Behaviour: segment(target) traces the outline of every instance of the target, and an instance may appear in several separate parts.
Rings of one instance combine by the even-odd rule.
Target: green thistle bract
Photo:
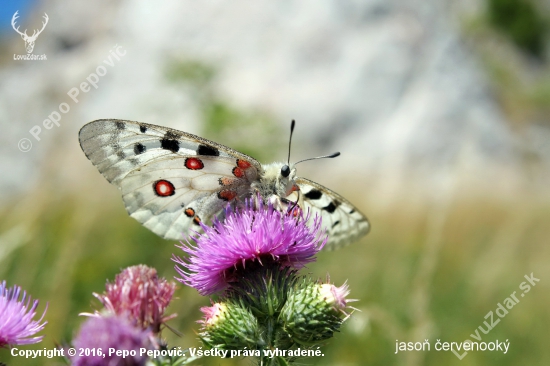
[[[210,307],[204,307],[200,309],[205,315],[204,319],[198,322],[202,323],[202,331],[199,335],[202,341],[210,347],[224,349],[241,349],[243,348],[254,349],[264,343],[261,338],[258,329],[258,324],[257,320],[251,312],[241,304],[235,301],[227,301],[216,303]]]
[[[327,340],[337,331],[343,322],[346,315],[344,311],[346,304],[345,296],[348,294],[347,285],[344,285],[338,288],[330,284],[321,284],[304,279],[301,283],[290,290],[287,301],[280,314],[279,320],[285,330],[296,343],[308,346],[315,345]]]

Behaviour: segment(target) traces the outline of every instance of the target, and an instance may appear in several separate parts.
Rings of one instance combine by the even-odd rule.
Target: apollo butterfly
[[[229,203],[238,205],[257,194],[281,209],[291,204],[297,204],[303,210],[322,216],[322,224],[329,234],[326,248],[333,248],[347,244],[367,234],[370,228],[367,218],[342,196],[315,182],[296,176],[296,164],[282,163],[261,164],[253,158],[225,146],[191,134],[160,126],[123,120],[107,119],[90,122],[81,128],[79,134],[80,145],[85,154],[107,180],[119,188],[128,213],[147,228],[165,239],[180,240],[194,230],[200,229],[200,222],[209,223]]]

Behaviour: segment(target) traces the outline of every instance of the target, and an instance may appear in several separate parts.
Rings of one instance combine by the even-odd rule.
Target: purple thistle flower
[[[278,211],[270,204],[266,207],[259,198],[259,208],[254,208],[253,200],[246,200],[244,207],[233,210],[228,206],[225,211],[225,218],[223,222],[215,219],[211,227],[201,225],[205,232],[193,238],[196,242],[196,246],[186,245],[178,246],[190,256],[186,260],[174,255],[173,260],[184,268],[174,266],[181,277],[179,281],[196,289],[203,295],[209,295],[226,288],[229,283],[238,281],[248,271],[259,266],[274,265],[282,267],[302,268],[305,264],[315,260],[315,256],[326,242],[327,238],[321,231],[321,218],[316,216],[311,227],[306,224],[311,215],[304,216],[299,208],[290,209],[286,212]]]
[[[14,286],[10,289],[6,289],[6,280],[0,283],[0,348],[10,345],[24,345],[37,343],[43,340],[43,336],[28,338],[34,335],[45,327],[47,320],[42,323],[47,307],[39,320],[33,320],[39,301],[35,300],[30,308],[31,298],[24,290],[21,300],[19,301],[21,290],[20,286]]]
[[[151,331],[141,329],[135,326],[125,317],[114,315],[104,317],[90,317],[83,323],[77,336],[73,341],[73,345],[75,349],[102,350],[102,354],[95,352],[91,352],[86,355],[77,354],[71,358],[72,366],[120,366],[125,365],[129,366],[140,365],[145,365],[147,358],[145,354],[140,357],[140,348],[152,349],[153,345],[151,341],[153,337]],[[113,353],[109,354],[109,348],[117,350],[135,351],[135,355],[125,355]]]
[[[107,310],[119,315],[127,315],[130,320],[144,329],[150,328],[157,334],[160,330],[161,324],[174,317],[175,314],[165,317],[164,313],[172,298],[176,285],[175,283],[166,281],[164,278],[159,278],[155,269],[142,265],[127,267],[119,274],[115,278],[114,283],[106,283],[106,294],[94,294],[103,304]]]

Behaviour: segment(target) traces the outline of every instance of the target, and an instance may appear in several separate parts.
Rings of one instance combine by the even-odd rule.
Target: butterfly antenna
[[[288,153],[287,164],[290,165],[289,161],[290,161],[291,143],[293,133],[295,125],[295,121],[294,118],[291,122],[290,134],[289,143]]]
[[[340,152],[336,152],[329,155],[322,156],[311,158],[306,159],[299,161],[293,165],[297,165],[299,163],[311,160],[321,159],[326,158],[334,158],[339,156],[340,154]]]

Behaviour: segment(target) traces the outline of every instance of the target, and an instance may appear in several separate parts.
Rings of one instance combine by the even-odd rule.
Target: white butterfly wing
[[[250,195],[250,184],[257,179],[261,166],[255,159],[227,147],[197,136],[164,127],[129,121],[112,119],[92,121],[80,129],[79,138],[82,149],[86,155],[108,181],[120,188],[128,213],[146,227],[163,238],[179,240],[187,236],[190,226],[198,229],[200,221],[209,222],[231,200],[242,200]]]
[[[313,217],[317,214],[322,217],[322,226],[330,236],[324,249],[332,250],[342,246],[347,245],[367,234],[370,229],[370,225],[366,216],[348,201],[340,195],[321,185],[304,178],[297,178],[296,182],[300,188],[300,206],[304,212],[310,211]],[[295,202],[297,193],[293,193],[294,197],[288,199]]]

